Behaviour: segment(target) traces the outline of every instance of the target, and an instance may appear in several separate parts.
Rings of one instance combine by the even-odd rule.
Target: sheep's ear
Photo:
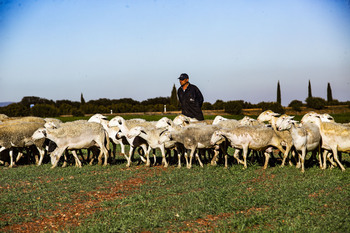
[[[161,136],[166,132],[168,132],[168,130],[164,130],[158,135]]]
[[[141,133],[143,133],[147,135],[147,133],[143,130],[141,130]]]

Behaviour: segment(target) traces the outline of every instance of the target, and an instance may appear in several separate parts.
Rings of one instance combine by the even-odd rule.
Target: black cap
[[[182,73],[178,79],[182,80],[189,79],[189,77],[186,73]]]

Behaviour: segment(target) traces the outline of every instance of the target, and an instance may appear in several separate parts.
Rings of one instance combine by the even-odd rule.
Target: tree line
[[[55,101],[35,96],[29,96],[23,97],[21,101],[17,103],[13,103],[4,107],[0,107],[0,114],[5,114],[12,117],[23,116],[56,117],[62,115],[84,116],[86,114],[105,113],[111,113],[115,114],[122,113],[153,112],[164,112],[164,104],[167,111],[177,111],[181,109],[177,97],[177,90],[174,83],[170,97],[160,97],[152,98],[142,101],[137,101],[130,98],[112,99],[101,98],[96,100],[85,101],[82,92],[80,101],[60,100]],[[242,100],[224,101],[219,99],[213,104],[204,101],[202,108],[204,110],[223,110],[228,113],[237,115],[242,114],[243,109],[261,108],[264,111],[269,109],[280,114],[286,112],[281,104],[281,95],[280,84],[278,80],[277,87],[277,95],[276,102],[261,102],[257,104],[252,104]],[[312,96],[311,84],[309,80],[308,95],[304,103],[299,100],[292,100],[288,106],[297,111],[301,111],[301,107],[305,106],[317,110],[326,108],[329,105],[347,105],[350,109],[350,101],[344,102],[340,102],[332,98],[332,92],[329,82],[327,88],[327,100],[317,97]]]

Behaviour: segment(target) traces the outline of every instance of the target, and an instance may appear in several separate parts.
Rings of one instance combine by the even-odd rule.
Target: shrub
[[[226,103],[222,100],[217,100],[213,105],[213,109],[216,110],[220,110],[224,109],[224,104]]]
[[[208,102],[204,102],[202,108],[204,110],[212,110],[213,108],[212,104]]]
[[[242,113],[243,105],[244,105],[244,101],[243,100],[239,100],[237,101],[229,101],[225,103],[224,108],[225,112],[228,113],[236,115],[240,115]]]
[[[59,116],[59,109],[54,106],[55,105],[43,104],[36,104],[31,108],[31,112],[33,116],[44,117],[54,117]]]
[[[72,111],[72,115],[75,117],[80,117],[85,115],[83,111],[83,110],[75,108],[73,108]]]
[[[293,110],[297,111],[301,111],[301,106],[302,108],[303,104],[301,101],[297,100],[293,100],[293,102],[292,100],[288,106],[289,108],[290,106]]]
[[[310,108],[316,109],[317,110],[324,109],[326,105],[326,100],[322,98],[318,97],[308,97],[306,100],[306,106]]]
[[[258,107],[262,108],[262,111],[270,110],[276,113],[284,114],[285,112],[285,111],[281,104],[280,104],[276,102],[260,102],[259,104],[258,102]]]
[[[30,115],[30,111],[29,108],[25,107],[26,106],[21,103],[14,103],[0,108],[0,113],[4,114],[10,117],[13,117],[26,116]]]

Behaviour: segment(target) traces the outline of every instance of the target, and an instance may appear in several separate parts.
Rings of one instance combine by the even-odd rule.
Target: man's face
[[[186,84],[186,82],[187,84],[189,79],[185,79],[183,80],[179,80],[180,82],[181,87],[182,86]]]

